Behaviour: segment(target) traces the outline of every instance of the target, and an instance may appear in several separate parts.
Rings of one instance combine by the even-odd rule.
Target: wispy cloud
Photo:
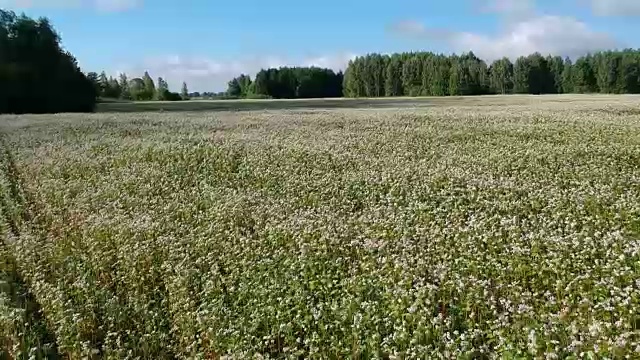
[[[600,16],[640,16],[640,0],[590,0],[590,4],[593,14]]]
[[[480,11],[500,14],[501,28],[497,34],[488,34],[433,28],[413,20],[404,20],[391,25],[389,29],[396,34],[427,39],[431,41],[441,41],[446,43],[453,51],[460,52],[472,51],[477,55],[487,60],[493,60],[505,56],[512,58],[537,52],[545,54],[553,54],[573,57],[594,51],[622,46],[619,42],[608,34],[590,29],[587,24],[569,16],[545,15],[537,14],[535,6],[535,2],[531,0],[490,0],[476,3]]]

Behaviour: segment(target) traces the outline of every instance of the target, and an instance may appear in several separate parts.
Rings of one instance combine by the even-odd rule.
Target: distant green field
[[[384,98],[359,98],[307,99],[241,100],[197,100],[173,102],[148,101],[142,102],[119,102],[115,101],[99,103],[97,107],[97,112],[133,112],[166,111],[242,111],[265,110],[300,109],[376,108],[418,108],[432,106],[456,106],[460,105],[487,106],[501,106],[528,105],[543,102],[590,102],[596,100],[602,101],[608,98],[615,99],[610,95],[493,95],[489,96],[441,97],[406,97]]]

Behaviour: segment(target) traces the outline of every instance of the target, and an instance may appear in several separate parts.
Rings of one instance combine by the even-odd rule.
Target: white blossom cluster
[[[5,150],[12,152],[17,171],[2,165],[3,243],[39,305],[59,351],[72,358],[375,358],[616,359],[633,358],[640,353],[640,116],[628,110],[640,103],[632,98],[609,104],[534,103],[516,106],[437,107],[418,110],[359,110],[65,115],[7,117],[0,120]],[[0,323],[13,313],[0,299]]]

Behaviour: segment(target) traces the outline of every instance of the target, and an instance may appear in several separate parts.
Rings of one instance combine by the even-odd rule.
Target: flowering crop
[[[0,344],[12,358],[53,350],[71,358],[245,358],[249,357],[318,358],[629,358],[640,352],[640,116],[629,109],[639,106],[634,97],[608,104],[541,103],[515,106],[441,107],[419,110],[373,110],[287,111],[234,113],[110,114],[5,117],[0,120],[3,135],[0,168],[0,187],[3,245],[0,249],[0,280],[19,278],[37,304],[39,318],[32,319],[0,288]]]

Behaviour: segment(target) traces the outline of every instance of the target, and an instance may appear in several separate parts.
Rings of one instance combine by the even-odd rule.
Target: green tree
[[[398,54],[394,54],[390,59],[387,64],[386,68],[385,81],[385,96],[400,96],[404,95],[402,85],[402,62],[401,58]]]
[[[107,97],[105,92],[108,92],[109,83],[108,82],[108,78],[105,72],[103,71],[102,71],[98,79],[99,89],[99,96],[103,97]]]
[[[490,68],[490,88],[493,93],[502,94],[508,94],[513,92],[514,80],[514,67],[512,63],[508,58],[504,57],[504,58],[497,60],[493,62]]]
[[[513,87],[514,93],[521,94],[526,94],[530,93],[530,88],[529,79],[531,71],[531,65],[528,58],[521,56],[516,60],[514,64],[513,77]]]
[[[152,100],[156,95],[157,94],[155,85],[153,80],[147,71],[146,70],[142,78],[143,84],[143,88],[139,93],[139,100]]]
[[[422,66],[420,59],[415,54],[403,62],[402,75],[402,86],[404,90],[405,95],[412,96],[418,96],[421,94],[423,81],[421,72]]]
[[[129,81],[128,87],[131,95],[131,98],[136,101],[140,101],[147,100],[144,82],[142,78],[134,78]]]
[[[359,97],[364,95],[361,91],[361,85],[360,87],[361,77],[360,73],[362,69],[360,65],[362,61],[360,57],[353,60],[350,60],[344,75],[343,84],[344,91],[344,95],[348,97]],[[257,83],[257,77],[256,80]]]
[[[62,112],[86,112],[93,111],[97,96],[95,78],[89,79],[80,69],[75,58],[61,47],[59,36],[46,17],[35,20],[24,15],[18,16],[10,11],[0,10],[0,113],[39,113]]]
[[[181,94],[180,94],[183,100],[189,100],[189,95],[188,88],[186,82],[183,82],[181,89]]]
[[[596,78],[592,59],[590,55],[577,59],[574,65],[572,70],[574,91],[581,93],[590,93],[597,92],[597,80]]]
[[[547,58],[547,62],[549,67],[549,69],[552,75],[553,83],[553,93],[557,93],[559,94],[564,92],[563,77],[563,73],[565,65],[564,60],[559,56],[553,56],[549,55]]]
[[[122,90],[119,83],[115,78],[111,77],[108,80],[105,92],[104,91],[104,96],[108,98],[112,98],[116,99],[121,97],[121,92]]]
[[[433,60],[431,70],[433,73],[432,80],[430,85],[431,87],[430,94],[436,96],[444,96],[449,94],[449,85],[451,66],[450,59],[443,55],[439,55]]]
[[[640,93],[640,51],[636,50],[625,50],[622,54],[620,65],[620,73],[618,77],[618,91],[622,93],[628,93],[635,94]]]
[[[575,91],[573,75],[573,65],[571,59],[567,57],[564,61],[563,71],[561,76],[562,78],[562,93],[574,93]]]
[[[449,81],[449,95],[474,95],[474,90],[478,84],[474,83],[471,71],[469,60],[466,56],[463,56],[452,60],[452,64]]]
[[[156,95],[156,99],[160,101],[164,101],[167,100],[169,91],[168,84],[162,77],[158,77],[157,82]]]
[[[101,85],[99,81],[99,75],[95,72],[91,72],[87,73],[87,78],[93,85],[97,95],[102,96],[101,91],[102,93]]]
[[[227,93],[228,96],[235,97],[241,97],[242,95],[242,88],[238,79],[239,78],[234,78],[228,82]]]
[[[546,94],[555,92],[555,81],[552,73],[546,58],[539,53],[535,53],[528,56],[527,59],[528,68],[529,73],[527,77],[528,83],[528,93],[535,94]]]
[[[240,87],[240,95],[243,97],[247,97],[251,94],[252,90],[252,81],[250,76],[243,74],[238,78],[238,83]]]
[[[614,93],[619,92],[618,81],[617,77],[621,74],[620,66],[622,58],[621,54],[616,52],[609,51],[595,54],[594,61],[596,65],[595,69],[597,86],[601,93]]]
[[[126,100],[132,100],[131,89],[130,91],[129,81],[127,76],[124,72],[119,75],[119,80],[118,82],[120,86],[120,98]]]

